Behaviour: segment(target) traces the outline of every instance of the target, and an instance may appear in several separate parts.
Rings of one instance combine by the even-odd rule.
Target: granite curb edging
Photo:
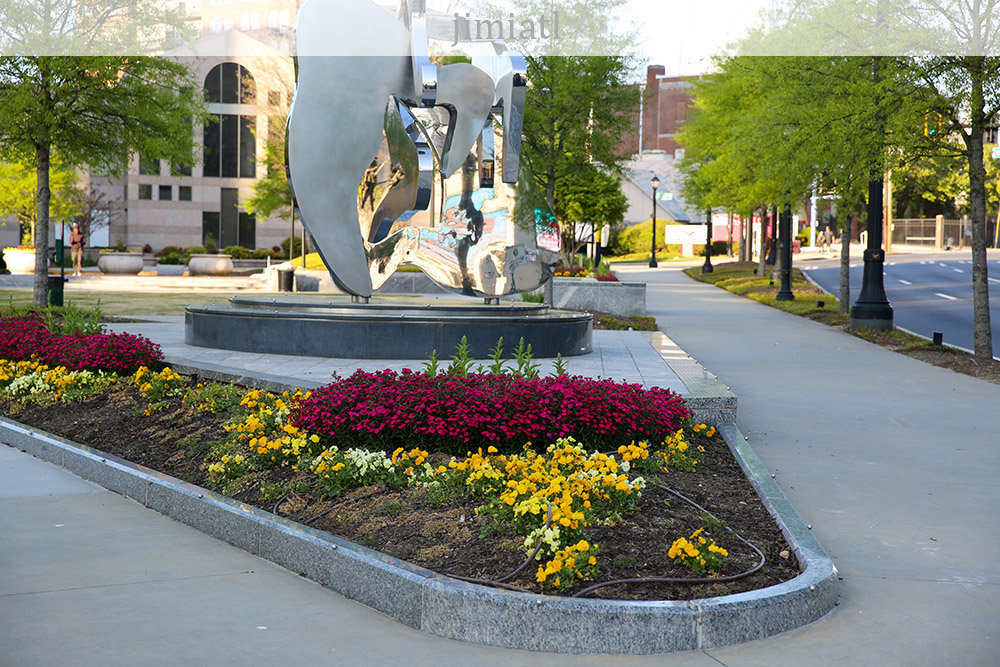
[[[455,580],[166,475],[5,418],[0,418],[0,440],[207,534],[299,574],[415,628],[442,637],[512,648],[565,653],[641,654],[674,652],[737,644],[778,634],[814,622],[832,609],[838,600],[837,571],[734,425],[720,425],[721,432],[796,553],[803,572],[793,579],[767,588],[729,596],[687,601],[636,601],[577,599],[507,591]]]

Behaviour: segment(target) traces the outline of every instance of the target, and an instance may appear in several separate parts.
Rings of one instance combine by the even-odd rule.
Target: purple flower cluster
[[[291,417],[295,426],[322,437],[325,445],[360,446],[389,450],[414,446],[460,455],[490,444],[505,452],[518,451],[526,442],[549,443],[560,437],[570,436],[594,449],[615,449],[621,444],[642,439],[659,440],[678,429],[691,415],[678,395],[662,388],[645,389],[637,385],[575,377],[525,378],[513,375],[472,374],[466,377],[451,375],[430,376],[405,370],[401,373],[388,370],[372,373],[361,371],[319,389],[295,408]]]
[[[158,345],[143,337],[127,334],[61,335],[50,331],[38,315],[12,318],[0,318],[0,358],[11,360],[25,360],[34,358],[49,366],[63,366],[70,370],[101,370],[128,374],[142,365],[152,365],[162,360],[162,354]]]

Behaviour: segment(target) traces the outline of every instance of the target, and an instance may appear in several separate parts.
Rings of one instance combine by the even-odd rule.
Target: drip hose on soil
[[[595,584],[583,589],[570,597],[579,597],[599,588],[615,585],[635,583],[681,583],[688,584],[717,583],[733,581],[745,578],[757,572],[764,566],[766,559],[761,550],[733,530],[728,526],[724,526],[725,530],[755,551],[760,558],[759,563],[751,569],[738,574],[720,577],[682,578],[660,577],[649,577],[614,580]],[[656,483],[656,486],[674,495],[703,512],[716,521],[722,523],[717,517],[706,509],[680,493],[662,484]]]
[[[503,583],[517,575],[535,559],[543,544],[542,536],[540,536],[538,544],[534,550],[520,566],[510,573],[497,579],[491,580],[486,580],[455,575],[445,575],[452,578],[468,582],[500,587],[515,590],[526,592],[532,592],[525,588],[513,585]],[[549,502],[547,512],[546,521],[542,530],[542,535],[549,526],[552,516],[552,504]]]
[[[375,495],[386,490],[384,487],[381,487],[369,492],[350,498],[345,498],[325,510],[306,520],[303,523],[307,525],[331,512],[334,509],[348,502],[361,499]]]

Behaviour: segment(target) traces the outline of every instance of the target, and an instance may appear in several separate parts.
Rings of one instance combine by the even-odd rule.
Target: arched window
[[[251,29],[255,30],[260,28],[260,13],[254,13],[251,17]]]
[[[256,87],[254,78],[246,68],[236,63],[228,62],[216,66],[210,71],[205,80],[204,88],[208,103],[256,104]]]
[[[279,17],[279,24],[281,28],[288,28],[290,25],[290,14],[288,10],[281,10]]]
[[[269,27],[278,27],[279,15],[277,11],[270,11],[268,18],[268,23]]]
[[[250,29],[250,18],[248,14],[243,14],[240,19],[240,30],[246,31]]]

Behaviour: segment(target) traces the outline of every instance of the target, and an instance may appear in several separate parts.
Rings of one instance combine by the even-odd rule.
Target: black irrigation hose
[[[289,496],[286,494],[279,499],[275,504],[272,509],[272,514],[278,514],[278,508]]]
[[[456,575],[445,575],[452,578],[468,582],[500,587],[503,588],[525,592],[532,592],[528,589],[513,585],[503,583],[517,575],[533,561],[544,543],[540,535],[538,544],[534,550],[520,566],[510,573],[498,579],[492,580],[486,580]],[[542,535],[549,526],[552,516],[552,504],[549,502],[547,513],[546,521],[542,529]]]
[[[379,488],[364,494],[350,498],[345,498],[318,514],[302,522],[307,525],[327,514],[336,508],[348,502],[361,499],[375,495],[386,490],[385,488]]]
[[[660,577],[649,577],[613,580],[592,585],[576,593],[570,597],[579,597],[599,588],[615,585],[634,583],[683,583],[688,584],[717,583],[733,581],[748,577],[761,569],[766,562],[766,557],[757,547],[727,526],[723,526],[732,535],[755,551],[760,558],[759,563],[751,569],[738,574],[720,577],[682,578]],[[706,509],[680,493],[662,484],[655,483],[656,486],[674,495],[700,510],[716,521],[722,523],[717,517]]]

